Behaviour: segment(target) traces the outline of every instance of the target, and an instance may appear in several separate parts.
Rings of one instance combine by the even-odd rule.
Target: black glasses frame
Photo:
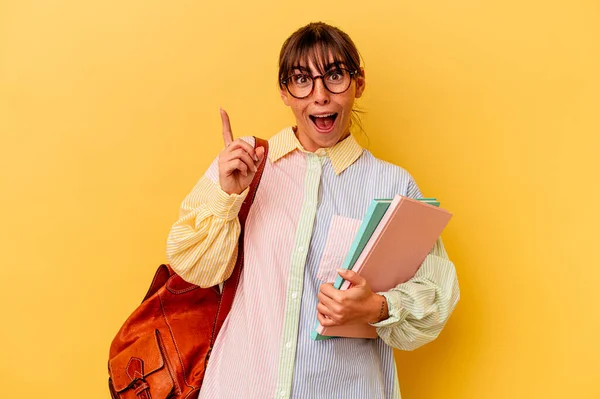
[[[357,70],[351,71],[345,68],[337,68],[329,71],[324,74],[320,75],[313,76],[305,74],[294,74],[289,76],[281,81],[281,82],[286,88],[289,94],[293,97],[297,99],[304,99],[310,96],[314,90],[315,84],[315,79],[321,79],[326,90],[333,94],[341,94],[348,90],[351,86],[351,82],[354,77],[359,71]],[[323,78],[329,74],[339,71],[345,71],[349,73],[350,77],[350,83],[346,89],[340,92],[335,92],[329,89]],[[312,82],[312,86],[310,92],[306,96],[298,97],[292,93],[288,86],[288,82],[293,76],[304,75],[310,77]]]

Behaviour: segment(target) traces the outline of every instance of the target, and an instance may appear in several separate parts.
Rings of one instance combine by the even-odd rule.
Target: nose
[[[330,101],[330,93],[325,87],[322,78],[314,79],[314,86],[313,95],[315,103],[321,105],[327,105]]]

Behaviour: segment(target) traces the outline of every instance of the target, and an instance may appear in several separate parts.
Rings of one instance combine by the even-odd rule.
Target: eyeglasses
[[[321,79],[325,88],[330,92],[334,94],[341,94],[349,89],[353,76],[359,72],[358,70],[350,71],[343,68],[337,68],[329,71],[322,75],[314,76],[306,74],[294,74],[281,81],[281,84],[285,85],[289,93],[294,97],[298,99],[303,99],[311,95],[314,88],[314,81],[317,79]]]

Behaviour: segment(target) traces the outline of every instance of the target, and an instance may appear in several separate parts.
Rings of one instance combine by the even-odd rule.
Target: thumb
[[[261,163],[265,154],[265,148],[261,146],[257,148],[256,148],[255,152],[258,159],[258,161],[254,163],[257,165]]]
[[[337,269],[338,274],[344,279],[348,281],[354,286],[364,285],[366,281],[362,276],[355,272],[351,270],[341,269]]]

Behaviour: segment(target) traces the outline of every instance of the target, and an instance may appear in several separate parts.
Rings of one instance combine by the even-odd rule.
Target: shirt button
[[[297,250],[299,251],[297,252],[304,252],[304,247],[303,246],[299,246]]]
[[[296,299],[298,295],[297,292],[293,292],[291,295],[292,299]]]
[[[285,390],[281,390],[283,391],[280,391],[280,396],[283,397],[287,394],[286,393]]]
[[[291,342],[287,342],[285,346],[288,350],[289,349],[291,348],[292,344]]]

